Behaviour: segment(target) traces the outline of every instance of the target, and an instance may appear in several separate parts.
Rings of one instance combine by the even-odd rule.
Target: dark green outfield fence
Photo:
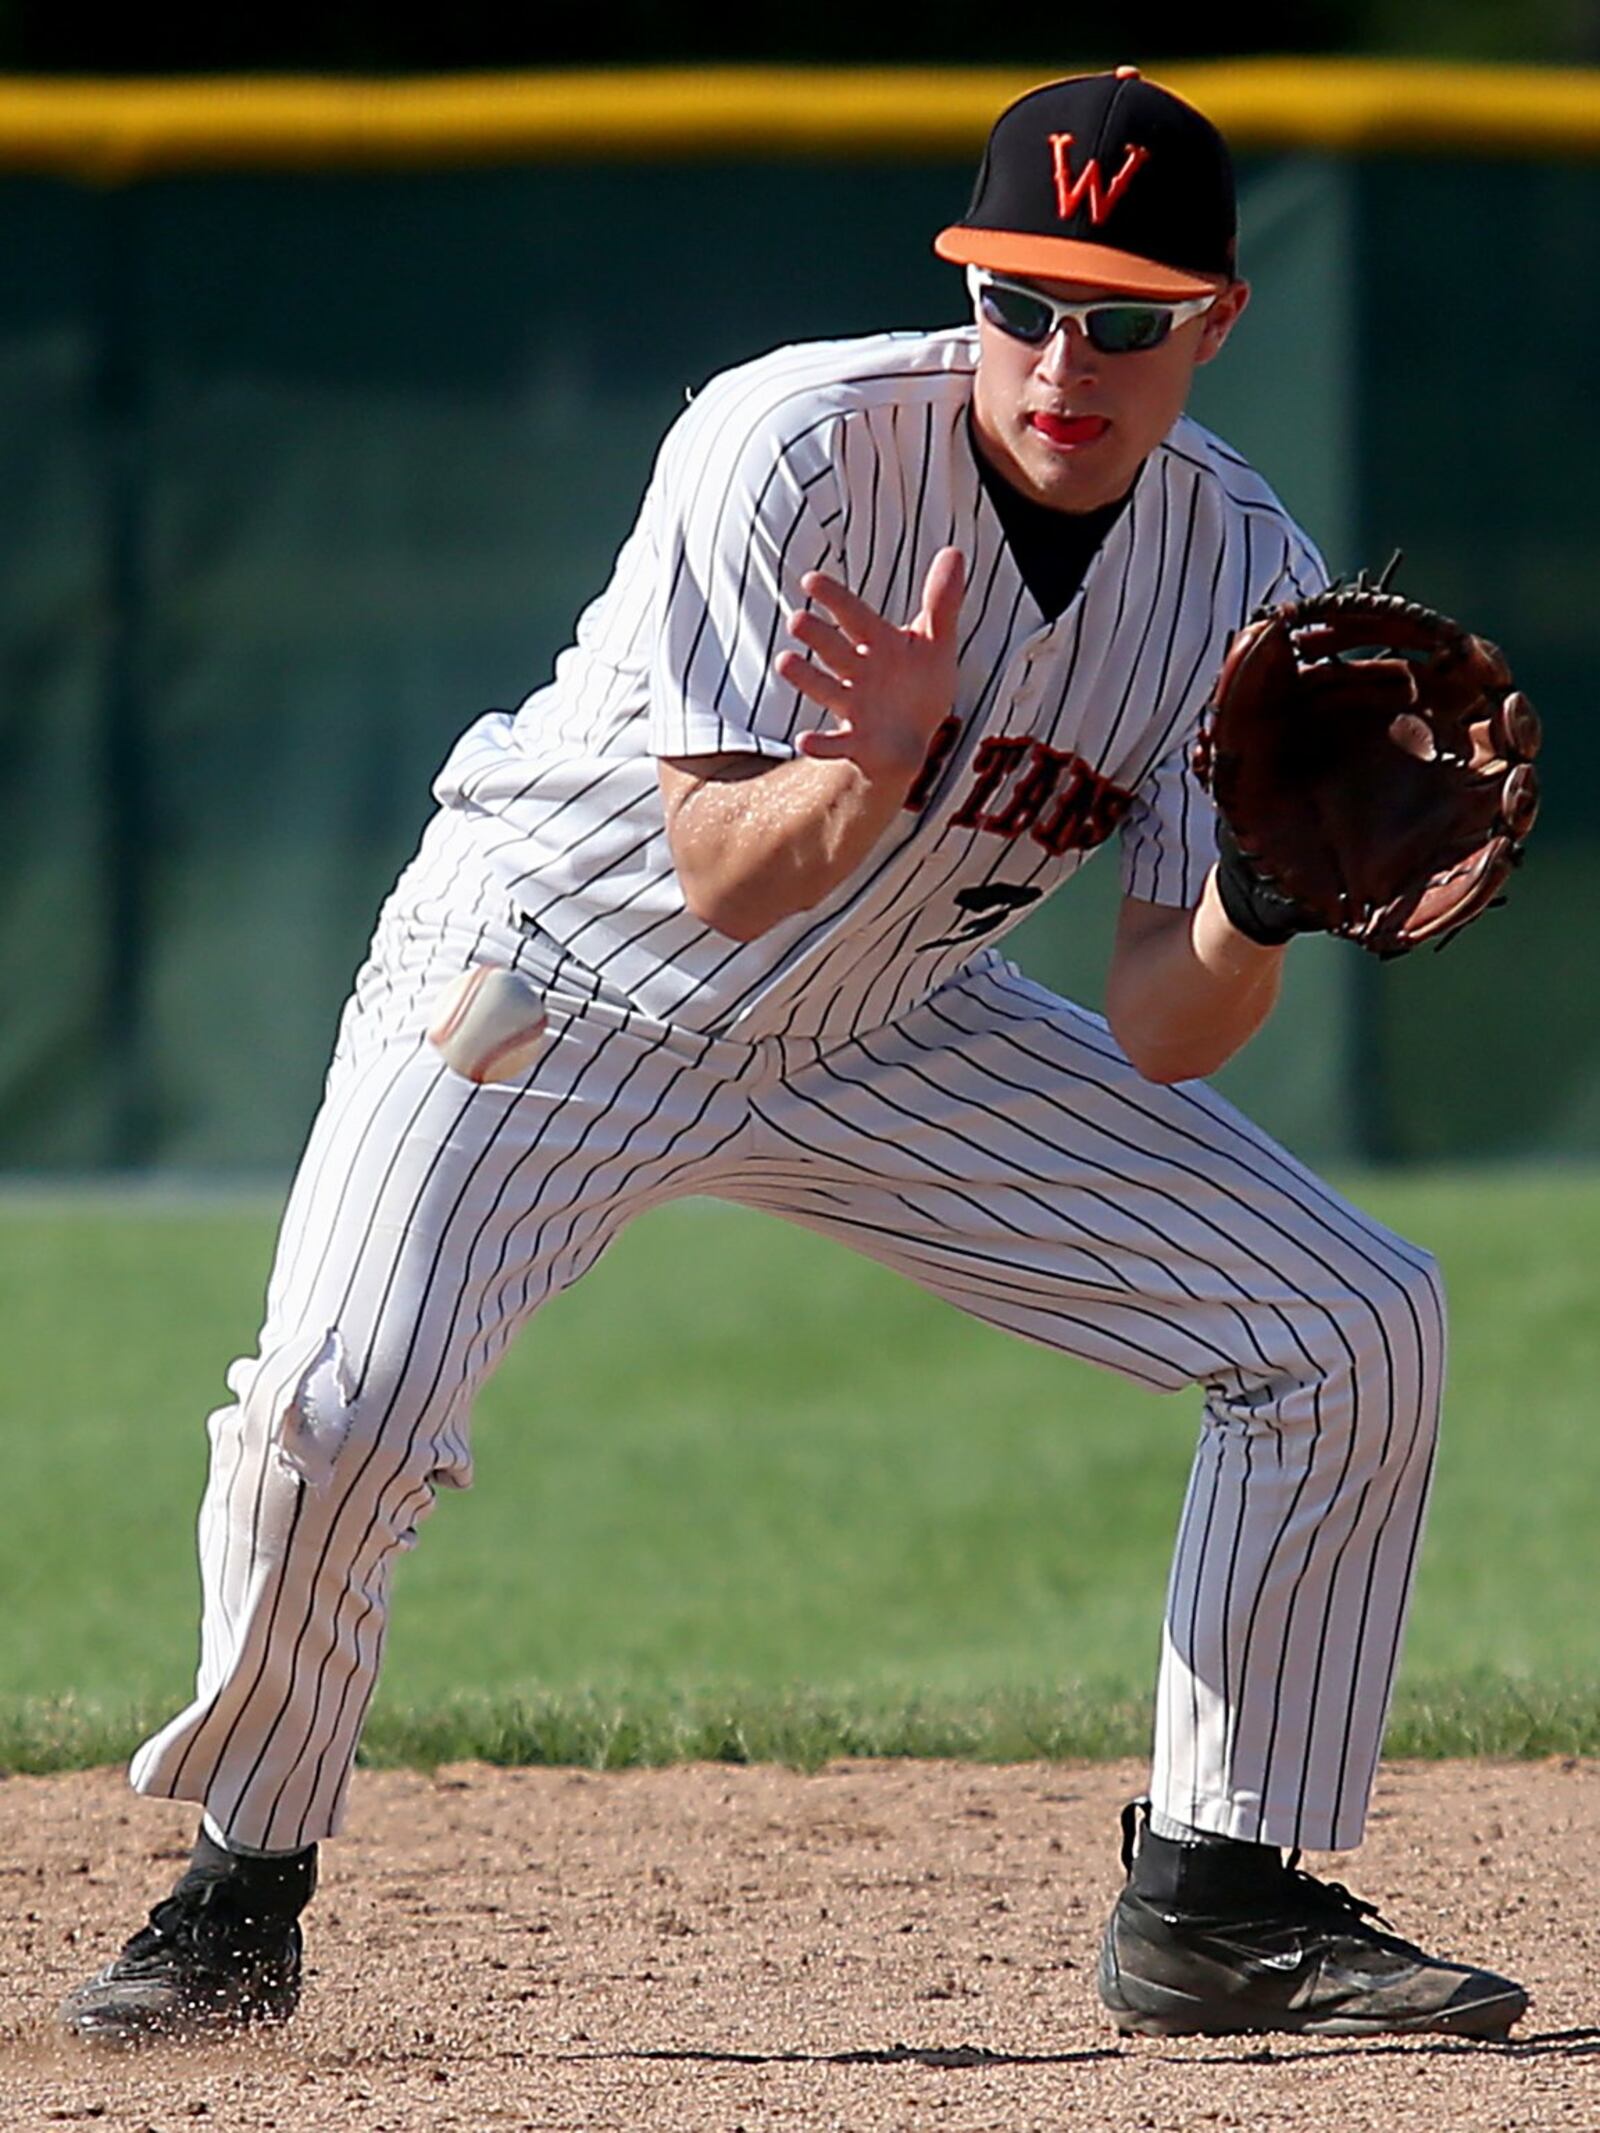
[[[305,1132],[338,1008],[379,900],[426,818],[430,776],[465,721],[541,682],[631,521],[657,437],[691,387],[718,367],[783,340],[945,320],[961,310],[960,282],[927,241],[965,203],[971,152],[670,155],[584,157],[568,143],[561,158],[462,167],[169,170],[106,187],[35,163],[0,176],[0,695],[6,799],[0,913],[0,1166],[13,1171],[283,1169]],[[1406,547],[1405,583],[1502,639],[1548,721],[1547,813],[1511,904],[1450,950],[1385,968],[1321,942],[1297,948],[1283,1011],[1225,1080],[1241,1101],[1309,1157],[1593,1156],[1600,1147],[1600,726],[1595,709],[1600,660],[1600,163],[1524,153],[1483,158],[1458,145],[1423,156],[1246,149],[1244,247],[1257,298],[1226,359],[1202,376],[1197,411],[1261,464],[1342,568]],[[1115,873],[1105,861],[1027,929],[1022,958],[1043,976],[1094,997]]]

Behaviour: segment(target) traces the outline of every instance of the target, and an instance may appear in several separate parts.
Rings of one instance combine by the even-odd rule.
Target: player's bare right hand
[[[850,761],[869,779],[912,777],[921,766],[935,730],[952,709],[957,682],[959,616],[965,583],[965,560],[958,549],[946,547],[934,557],[925,578],[920,609],[908,627],[896,626],[839,581],[821,572],[808,573],[800,582],[813,607],[790,615],[789,629],[812,657],[788,649],[779,653],[773,665],[781,678],[834,717],[834,726],[800,733],[797,746],[806,757]]]

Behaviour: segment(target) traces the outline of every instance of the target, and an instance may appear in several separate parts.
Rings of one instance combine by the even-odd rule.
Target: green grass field
[[[445,1499],[398,1575],[390,1659],[368,1741],[374,1759],[466,1754],[602,1762],[698,1753],[815,1759],[833,1752],[1111,1752],[1142,1746],[1168,1550],[1198,1416],[1190,1398],[1158,1399],[970,1324],[880,1270],[775,1222],[692,1202],[649,1218],[529,1332],[479,1404],[476,1490]],[[192,1522],[203,1470],[203,1415],[223,1397],[222,1368],[250,1343],[271,1240],[271,1208],[17,1194],[0,1201],[7,1511],[0,1551],[0,1766],[33,1767],[122,1753],[140,1722],[183,1701],[195,1650]],[[1379,1215],[1440,1251],[1450,1280],[1456,1336],[1448,1427],[1391,1748],[1399,1751],[1600,1749],[1594,1524],[1600,1504],[1599,1366],[1600,1178],[1551,1171],[1374,1178],[1353,1188]]]

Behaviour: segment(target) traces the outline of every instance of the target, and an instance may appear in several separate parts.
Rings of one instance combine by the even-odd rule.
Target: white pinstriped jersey
[[[435,785],[440,802],[476,818],[515,905],[582,964],[656,1020],[706,1032],[838,1040],[894,1019],[941,984],[1120,829],[1124,889],[1153,903],[1193,903],[1214,854],[1211,808],[1187,766],[1196,719],[1231,632],[1260,602],[1323,583],[1322,561],[1264,481],[1206,430],[1183,418],[1147,462],[1074,601],[1052,623],[1028,593],[978,474],[968,424],[978,338],[970,327],[784,348],[715,378],[667,434],[640,514],[606,590],[586,611],[550,682],[512,714],[492,713],[465,733]],[[746,750],[783,758],[821,714],[772,671],[805,571],[825,568],[897,623],[913,617],[932,556],[949,544],[968,559],[957,701],[899,820],[854,875],[822,903],[741,944],[688,915],[666,845],[655,758]]]

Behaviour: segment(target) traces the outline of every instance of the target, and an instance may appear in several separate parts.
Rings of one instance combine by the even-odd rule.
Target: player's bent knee
[[[1445,1290],[1441,1270],[1435,1257],[1422,1247],[1397,1242],[1386,1266],[1386,1294],[1379,1301],[1391,1330],[1416,1342],[1434,1364],[1442,1357],[1446,1334]]]
[[[1407,1463],[1427,1455],[1437,1430],[1445,1351],[1444,1291],[1436,1262],[1425,1250],[1395,1241],[1371,1280],[1349,1296],[1341,1316],[1353,1377],[1353,1419],[1373,1451],[1376,1443],[1385,1446],[1383,1461]]]
[[[331,1329],[311,1362],[295,1381],[292,1394],[276,1417],[275,1450],[296,1477],[316,1489],[330,1484],[342,1453],[348,1448],[355,1426],[355,1411],[351,1396],[344,1345],[337,1331]]]
[[[232,1429],[247,1457],[252,1454],[281,1480],[304,1488],[311,1496],[348,1504],[353,1493],[379,1492],[400,1502],[413,1492],[430,1501],[437,1486],[467,1487],[472,1465],[464,1436],[452,1428],[433,1426],[422,1402],[404,1397],[404,1387],[380,1371],[357,1372],[338,1328],[329,1328],[294,1350],[278,1350],[229,1373],[240,1404],[219,1418],[218,1446]]]

